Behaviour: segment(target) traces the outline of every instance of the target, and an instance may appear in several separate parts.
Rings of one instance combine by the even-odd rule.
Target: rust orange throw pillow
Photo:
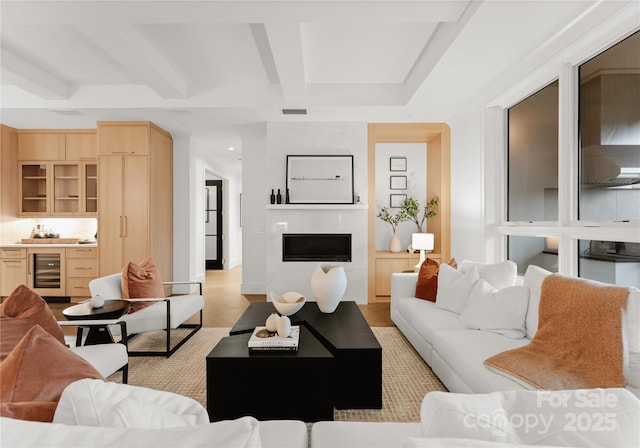
[[[25,420],[40,419],[47,416],[52,406],[43,403],[58,402],[63,391],[70,383],[84,378],[103,379],[93,366],[63,345],[38,325],[29,330],[6,358],[0,365],[0,397],[2,406],[1,410],[3,414],[21,415]],[[9,403],[34,403],[30,405],[18,405],[8,406]]]
[[[130,262],[123,268],[122,275],[122,298],[160,298],[164,297],[164,290],[158,269],[151,257],[148,257],[138,264]],[[129,313],[137,311],[145,307],[153,304],[155,302],[134,302],[130,304]]]
[[[420,268],[416,285],[415,297],[435,302],[437,293],[439,265],[439,263],[427,257]],[[457,268],[457,263],[453,257],[448,264],[452,267]]]
[[[64,335],[51,310],[43,298],[24,285],[20,285],[0,305],[0,361],[4,360],[27,332],[35,325],[39,325],[61,343],[65,344]]]

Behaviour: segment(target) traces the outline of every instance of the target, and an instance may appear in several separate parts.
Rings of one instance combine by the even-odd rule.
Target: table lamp
[[[434,248],[434,234],[424,233],[412,233],[412,248],[415,250],[420,250],[420,257],[418,263],[414,268],[415,273],[419,271],[421,266],[425,259],[425,252],[431,252]]]

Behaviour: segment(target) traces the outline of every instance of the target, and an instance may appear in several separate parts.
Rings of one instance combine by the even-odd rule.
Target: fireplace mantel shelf
[[[369,205],[365,204],[268,204],[267,207],[268,210],[367,210]]]

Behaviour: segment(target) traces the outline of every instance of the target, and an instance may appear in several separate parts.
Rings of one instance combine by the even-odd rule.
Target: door
[[[101,157],[98,167],[98,185],[100,207],[98,213],[98,243],[100,247],[99,254],[99,274],[102,276],[120,272],[123,266],[122,216],[124,179],[123,157],[117,156]]]
[[[222,218],[223,214],[222,187],[222,180],[205,180],[205,263],[206,269],[223,269],[223,231]]]

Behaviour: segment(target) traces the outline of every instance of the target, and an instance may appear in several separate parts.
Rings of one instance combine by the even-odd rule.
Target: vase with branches
[[[399,239],[397,235],[397,227],[399,223],[409,220],[405,211],[402,207],[397,213],[391,213],[387,207],[383,207],[378,211],[377,217],[383,221],[388,223],[392,226],[393,235],[390,241],[389,248],[390,252],[399,252],[401,248],[401,244]]]
[[[416,198],[409,197],[403,201],[400,213],[401,213],[405,216],[405,220],[414,222],[416,225],[419,233],[424,232],[423,226],[427,220],[436,216],[437,216],[439,203],[439,198],[436,196],[427,202],[424,207],[421,207],[420,203]]]

